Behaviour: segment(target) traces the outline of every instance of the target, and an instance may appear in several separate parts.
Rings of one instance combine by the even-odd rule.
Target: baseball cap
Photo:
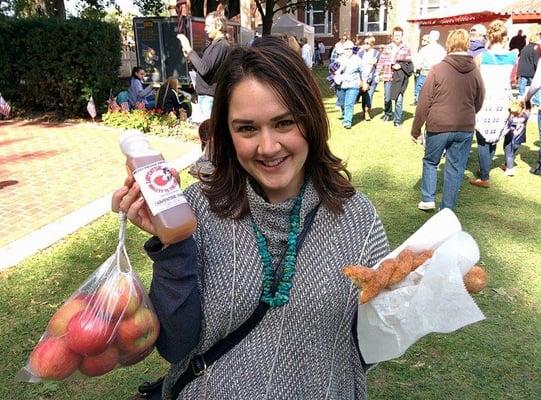
[[[486,36],[487,32],[486,28],[484,25],[480,24],[476,24],[470,28],[470,33],[476,33],[481,35]]]

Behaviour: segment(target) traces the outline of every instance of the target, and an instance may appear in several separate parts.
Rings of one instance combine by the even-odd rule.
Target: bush
[[[187,140],[199,140],[197,129],[189,123],[180,120],[169,114],[164,114],[150,110],[133,110],[129,112],[110,112],[103,114],[102,119],[106,125],[126,129],[132,128],[140,130],[151,135],[175,137]]]
[[[119,28],[109,23],[92,20],[71,19],[64,21],[41,18],[24,19],[0,17],[0,90],[7,99],[17,106],[25,110],[56,112],[64,116],[85,115],[88,98],[91,94],[99,111],[105,111],[105,102],[109,96],[110,88],[118,88],[118,72],[120,64],[121,46]]]

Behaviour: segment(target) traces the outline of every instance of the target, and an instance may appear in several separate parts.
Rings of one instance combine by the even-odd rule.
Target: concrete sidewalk
[[[26,121],[1,121],[0,126],[0,270],[15,265],[27,257],[52,244],[109,211],[111,192],[122,185],[126,174],[124,165],[125,159],[118,146],[119,130],[92,123],[49,123]],[[151,145],[162,152],[167,160],[178,169],[186,168],[200,156],[199,143],[183,142],[170,138],[150,137]]]

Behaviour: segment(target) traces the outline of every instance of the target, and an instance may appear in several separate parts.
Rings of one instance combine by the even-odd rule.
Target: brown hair
[[[367,36],[364,40],[365,42],[368,41],[370,46],[373,47],[375,45],[376,39],[373,35],[369,35],[371,36]]]
[[[175,91],[176,93],[178,90],[178,82],[177,78],[171,77],[170,77],[161,85],[156,96],[156,100],[155,101],[156,108],[161,109],[163,108],[164,104],[163,104],[167,95],[167,92],[171,89]],[[161,107],[160,106],[160,102],[162,102]]]
[[[399,26],[395,26],[392,30],[393,35],[395,31],[396,32],[401,32],[403,34],[404,32],[403,28]]]
[[[502,43],[505,37],[507,37],[507,29],[505,26],[503,21],[499,20],[495,20],[489,24],[487,31],[487,37],[490,45],[498,43]]]
[[[455,52],[464,52],[468,50],[469,46],[469,36],[468,32],[464,29],[457,29],[449,32],[446,41],[446,49],[448,53]]]
[[[250,177],[240,164],[237,158],[228,123],[229,105],[234,88],[245,79],[254,79],[272,89],[294,117],[309,146],[308,156],[305,165],[305,173],[309,174],[323,204],[333,212],[343,212],[343,201],[356,193],[350,182],[351,176],[342,160],[332,154],[328,145],[329,125],[319,89],[312,75],[304,63],[282,39],[266,36],[255,40],[253,45],[247,48],[239,47],[233,49],[220,69],[211,116],[209,133],[210,159],[216,168],[209,177],[203,178],[204,183],[203,192],[208,199],[211,210],[221,217],[241,218],[247,214],[249,210],[246,195],[246,181]],[[251,180],[256,188],[259,184]]]

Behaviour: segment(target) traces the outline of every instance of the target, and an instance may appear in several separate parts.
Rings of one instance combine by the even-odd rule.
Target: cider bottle
[[[197,222],[194,214],[185,197],[181,191],[178,183],[171,173],[161,153],[150,148],[147,137],[138,130],[128,130],[120,136],[120,146],[123,153],[127,158],[126,165],[140,187],[141,192],[145,200],[145,206],[156,230],[156,234],[163,244],[172,244],[188,238],[195,230]]]

